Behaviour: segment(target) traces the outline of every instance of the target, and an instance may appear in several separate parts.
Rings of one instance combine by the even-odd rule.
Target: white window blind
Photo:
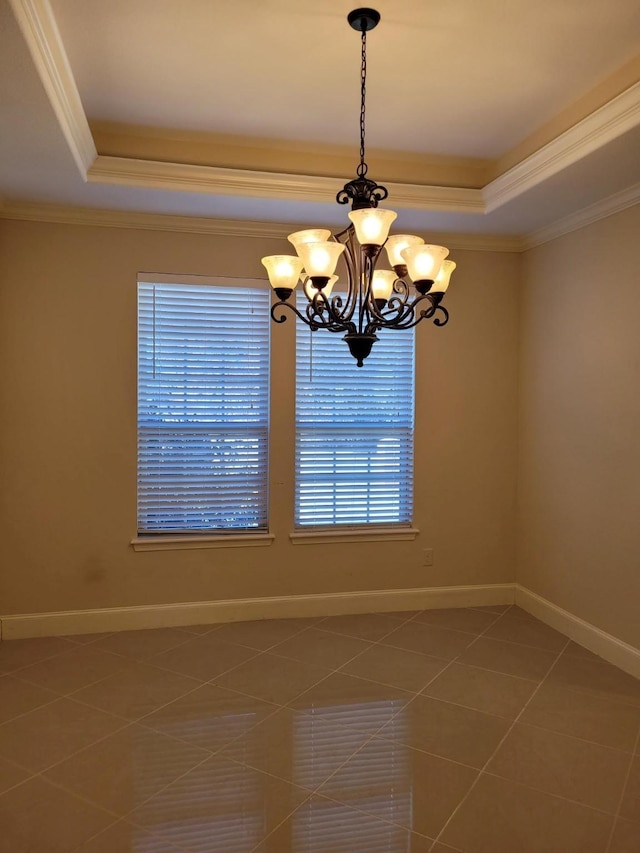
[[[341,336],[322,331],[312,332],[298,319],[296,333],[296,395],[295,522],[297,527],[384,525],[409,525],[412,518],[413,488],[414,356],[414,330],[377,332],[379,338],[362,368],[358,368]],[[297,306],[303,310],[307,298],[301,295]]]
[[[138,532],[147,533],[260,530],[267,529],[268,501],[269,302],[269,291],[264,287],[138,282]]]

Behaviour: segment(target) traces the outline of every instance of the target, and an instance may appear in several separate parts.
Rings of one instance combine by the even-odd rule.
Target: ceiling
[[[346,212],[335,204],[335,193],[354,173],[358,155],[360,37],[345,22],[354,0],[235,0],[108,0],[0,0],[0,115],[0,192],[5,216],[45,216],[52,206],[221,219],[338,225]],[[482,0],[377,0],[383,21],[368,38],[367,147],[370,175],[390,188],[389,206],[400,212],[403,229],[529,238],[530,242],[640,200],[640,6],[636,0]]]

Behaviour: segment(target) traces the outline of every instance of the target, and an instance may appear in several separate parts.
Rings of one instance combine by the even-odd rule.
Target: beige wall
[[[526,253],[524,261],[524,284],[521,302],[521,342],[519,450],[518,581],[559,606],[640,648],[640,293],[638,255],[640,228],[640,205]]]
[[[283,249],[278,241],[6,221],[0,224],[0,257],[4,258],[0,293],[1,523],[0,613],[8,614],[145,604],[323,592],[501,582],[514,580],[515,544],[517,330],[519,255],[456,251],[458,269],[447,301],[453,316],[447,329],[424,324],[417,330],[417,414],[415,524],[422,532],[415,542],[310,546],[292,546],[287,538],[292,526],[293,410],[293,323],[273,329],[271,494],[274,546],[261,548],[135,553],[130,546],[136,524],[136,277],[137,271],[263,277],[259,257]],[[434,548],[435,566],[422,568],[422,548]]]

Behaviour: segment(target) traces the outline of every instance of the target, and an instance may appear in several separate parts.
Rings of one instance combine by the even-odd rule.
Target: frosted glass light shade
[[[372,295],[375,300],[380,299],[386,302],[391,296],[393,289],[393,285],[397,278],[395,272],[388,270],[375,270],[373,274],[372,283]]]
[[[431,289],[431,292],[436,292],[445,293],[449,285],[451,275],[456,267],[456,262],[449,260],[444,260],[437,276]]]
[[[300,244],[323,242],[328,241],[331,235],[330,229],[308,229],[295,232],[287,236],[287,238],[297,251]]]
[[[333,241],[327,241],[325,242],[302,243],[296,248],[301,259],[307,275],[312,278],[317,277],[329,277],[333,275],[339,258],[345,247],[343,244]]]
[[[299,257],[286,255],[265,256],[260,260],[267,270],[270,283],[274,289],[281,288],[293,290],[296,286],[302,270],[303,262]]]
[[[318,288],[314,287],[309,277],[307,278],[303,286],[304,291],[308,299],[312,301],[314,297],[318,292]],[[323,295],[327,298],[330,296],[334,286],[338,279],[338,275],[332,275],[327,283],[320,289]]]
[[[390,235],[386,243],[385,247],[389,261],[392,266],[405,266],[406,262],[400,253],[406,248],[424,244],[424,240],[418,236],[410,235]]]
[[[380,246],[385,243],[390,228],[397,215],[394,211],[380,208],[366,208],[349,212],[348,215],[355,228],[357,239],[361,245],[373,245]]]
[[[411,246],[401,251],[401,255],[408,268],[408,273],[411,279],[415,282],[423,282],[427,281],[432,282],[436,279],[443,261],[449,253],[446,247],[427,244],[423,245]]]

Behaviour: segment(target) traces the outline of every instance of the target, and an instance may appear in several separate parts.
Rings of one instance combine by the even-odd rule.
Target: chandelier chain
[[[362,51],[361,70],[361,100],[360,123],[360,164],[357,169],[357,173],[359,177],[364,177],[368,171],[368,167],[365,161],[365,122],[366,100],[366,76],[367,72],[366,53],[366,29],[363,29],[361,36]]]

